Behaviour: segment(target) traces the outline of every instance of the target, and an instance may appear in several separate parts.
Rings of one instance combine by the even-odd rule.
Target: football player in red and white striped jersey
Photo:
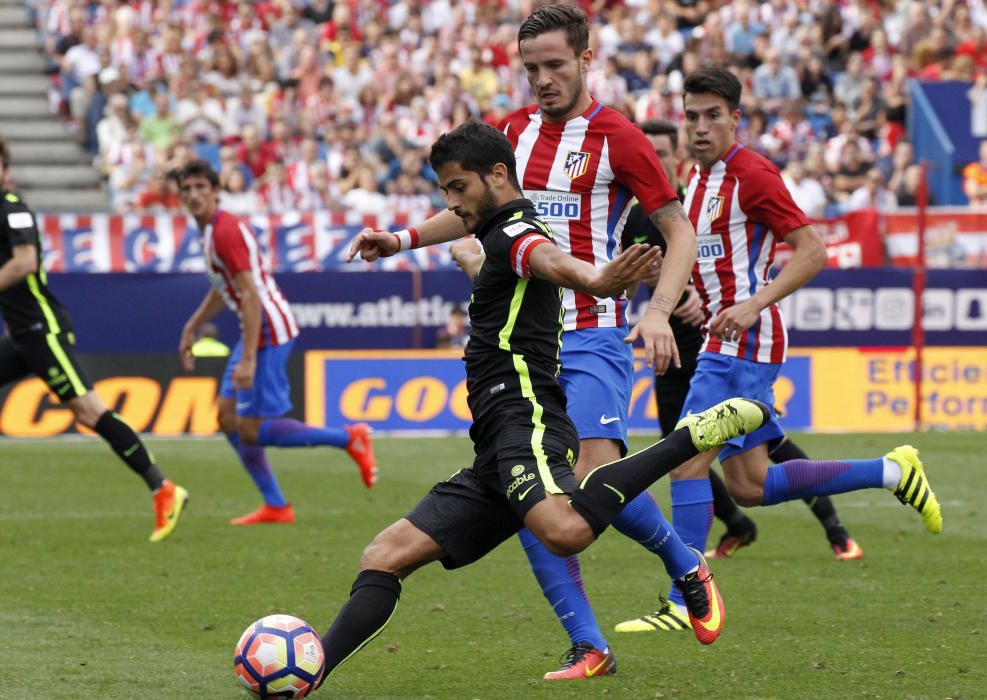
[[[825,266],[827,255],[821,238],[795,204],[774,164],[735,141],[742,85],[728,69],[712,67],[692,72],[684,81],[686,129],[697,164],[688,186],[684,206],[697,233],[698,256],[692,278],[702,299],[707,333],[683,408],[683,415],[700,412],[727,396],[741,396],[774,406],[773,384],[786,357],[787,336],[777,302],[804,285]],[[755,432],[729,441],[718,451],[730,495],[743,506],[756,506],[882,486],[898,493],[911,492],[910,480],[926,483],[915,449],[905,446],[871,460],[820,461],[793,459],[770,467],[769,452],[785,437],[776,417]],[[671,496],[674,525],[684,542],[703,551],[712,521],[712,496],[708,475],[716,451],[696,457],[672,472]],[[935,497],[928,489],[928,499],[911,501],[933,533],[941,527],[941,517]],[[771,282],[768,277],[776,242],[782,238],[795,250],[791,259]]]
[[[195,364],[191,352],[199,327],[227,307],[239,316],[242,334],[228,361],[219,394],[219,424],[265,500],[258,510],[231,521],[235,525],[294,522],[294,511],[285,498],[265,457],[264,446],[295,447],[327,445],[345,449],[357,464],[367,489],[376,482],[376,464],[371,446],[369,426],[362,424],[333,428],[311,426],[284,415],[292,409],[287,362],[299,329],[288,303],[274,279],[251,228],[236,217],[218,208],[219,178],[208,163],[200,160],[189,163],[177,176],[180,198],[200,228],[207,275],[212,286],[183,328],[179,349],[183,365],[190,371]]]

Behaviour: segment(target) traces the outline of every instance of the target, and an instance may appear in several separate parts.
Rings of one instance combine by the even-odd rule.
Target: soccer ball
[[[241,636],[235,648],[234,661],[236,675],[247,690],[259,698],[301,698],[307,696],[317,687],[325,670],[325,660],[320,637],[305,621],[287,614],[273,614],[265,617],[251,624]]]

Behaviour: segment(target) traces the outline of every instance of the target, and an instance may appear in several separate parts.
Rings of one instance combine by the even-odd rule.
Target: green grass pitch
[[[836,498],[842,518],[866,552],[860,562],[836,562],[819,526],[801,502],[751,511],[760,526],[759,541],[732,560],[712,564],[727,605],[725,630],[716,645],[701,647],[689,633],[608,636],[618,657],[618,675],[585,682],[547,683],[540,680],[569,645],[513,541],[482,562],[454,573],[433,564],[406,580],[398,611],[381,636],[336,672],[316,697],[361,698],[974,698],[987,696],[987,553],[985,435],[931,433],[918,435],[841,435],[795,436],[817,458],[871,457],[905,441],[918,445],[945,512],[944,534],[927,534],[918,516],[884,491],[873,490]],[[232,648],[246,624],[269,612],[291,612],[324,631],[348,593],[362,549],[381,528],[403,515],[432,484],[469,462],[472,452],[467,439],[378,439],[381,481],[368,493],[344,453],[327,449],[271,450],[272,460],[299,517],[295,526],[232,527],[226,522],[258,505],[257,494],[227,446],[219,440],[151,441],[151,446],[168,474],[191,491],[190,509],[173,537],[158,546],[146,542],[152,526],[150,500],[139,483],[100,441],[0,442],[0,698],[244,698],[232,670]],[[583,555],[584,578],[604,629],[652,608],[664,581],[657,560],[612,531]],[[667,505],[667,484],[652,488],[662,505]]]

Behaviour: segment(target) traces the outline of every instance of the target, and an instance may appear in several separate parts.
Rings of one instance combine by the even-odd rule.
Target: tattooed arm
[[[647,364],[658,374],[664,374],[670,366],[681,367],[677,346],[668,320],[680,297],[696,261],[696,242],[695,231],[678,200],[672,200],[651,213],[648,217],[662,233],[668,245],[662,266],[661,276],[644,315],[628,336],[627,342],[632,342],[640,337],[644,343]]]

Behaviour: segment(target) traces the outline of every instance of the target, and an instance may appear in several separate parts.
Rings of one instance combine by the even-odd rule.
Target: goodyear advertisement
[[[466,401],[464,365],[458,352],[381,351],[376,353],[338,351],[305,353],[306,388],[305,413],[307,422],[333,425],[364,420],[379,430],[423,432],[467,431],[470,419]],[[913,430],[915,354],[913,349],[825,349],[793,350],[775,386],[776,406],[783,415],[783,426],[793,431],[874,432]],[[987,348],[934,348],[924,351],[922,374],[923,379],[922,412],[926,427],[937,429],[987,430]],[[657,424],[652,374],[639,356],[631,403],[629,429],[640,432],[655,432]]]
[[[459,351],[313,351],[296,354],[289,365],[295,416],[314,424],[335,425],[365,420],[379,431],[436,434],[466,431],[471,421],[466,399],[464,364]],[[818,348],[792,351],[775,386],[776,407],[783,413],[783,425],[790,430],[825,432],[877,432],[913,430],[915,355],[913,348]],[[139,355],[83,355],[84,361],[104,402],[123,416],[136,430],[157,435],[211,435],[217,431],[216,400],[224,359],[199,359],[195,373],[187,374],[180,369],[176,353]],[[987,430],[987,347],[928,348],[923,355],[921,406],[924,426],[932,429]],[[31,379],[0,390],[0,435],[15,437],[45,437],[82,431],[39,379]],[[651,374],[639,356],[632,395],[629,427],[633,432],[654,433],[658,428]]]

